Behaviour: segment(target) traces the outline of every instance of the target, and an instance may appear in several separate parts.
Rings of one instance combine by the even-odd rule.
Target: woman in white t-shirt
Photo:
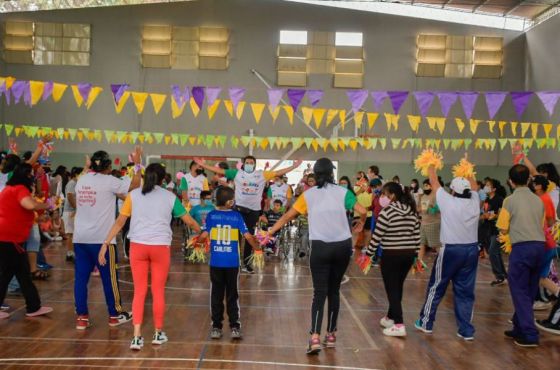
[[[272,236],[277,232],[287,223],[302,214],[308,214],[309,232],[309,238],[311,243],[310,266],[314,291],[313,301],[311,311],[311,337],[307,351],[308,355],[320,353],[321,347],[320,335],[325,301],[328,297],[328,316],[327,333],[324,342],[327,348],[334,348],[336,344],[337,323],[340,301],[339,292],[342,279],[347,268],[352,254],[352,235],[346,214],[347,210],[355,210],[361,216],[354,231],[359,232],[364,228],[367,210],[357,202],[355,194],[348,189],[334,184],[334,166],[328,158],[321,158],[314,164],[314,171],[317,185],[305,191],[297,200],[290,209],[268,232]]]
[[[145,302],[148,286],[148,273],[151,272],[151,286],[153,301],[153,312],[155,329],[152,344],[162,344],[168,341],[166,334],[162,331],[165,311],[165,296],[164,292],[170,265],[170,245],[172,241],[172,234],[171,223],[172,217],[180,218],[196,232],[200,233],[200,226],[191,218],[179,199],[172,193],[162,188],[165,175],[165,169],[160,163],[152,163],[146,169],[142,189],[135,189],[129,193],[121,209],[119,216],[106,237],[98,257],[101,266],[107,263],[105,256],[108,246],[123,227],[129,217],[131,221],[128,236],[131,242],[130,253],[130,264],[134,283],[133,312],[134,336],[131,343],[130,348],[138,351],[143,347],[144,341],[141,332]]]

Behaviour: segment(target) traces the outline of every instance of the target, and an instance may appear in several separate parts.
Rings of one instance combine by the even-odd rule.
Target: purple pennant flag
[[[47,81],[46,83],[45,81],[44,88],[42,98],[43,101],[47,100],[52,94],[54,85],[53,81]]]
[[[422,116],[426,116],[428,113],[433,103],[435,96],[433,92],[425,91],[420,91],[416,92],[412,92],[415,98],[420,112]]]
[[[511,96],[515,111],[519,118],[520,119],[525,111],[533,95],[533,92],[527,91],[521,91],[519,92],[511,92],[510,95]]]
[[[204,98],[204,87],[196,86],[192,88],[192,96],[195,102],[200,109],[201,109],[203,104]]]
[[[84,101],[85,102],[87,102],[89,97],[89,95],[93,86],[91,83],[78,83],[77,85],[79,93]]]
[[[461,91],[463,92],[458,92],[459,98],[466,116],[469,121],[472,117],[472,116],[478,97],[478,92],[468,91]]]
[[[315,108],[321,100],[323,96],[324,92],[323,90],[307,90],[307,97],[312,107]]]
[[[408,91],[388,91],[387,93],[389,97],[395,114],[399,114],[401,108],[403,104],[406,100],[408,96]]]
[[[234,108],[234,111],[237,111],[237,107],[239,103],[243,98],[245,94],[246,90],[245,88],[237,87],[232,87],[230,88],[229,89],[229,96]]]
[[[30,85],[29,81],[25,81],[25,86],[24,90],[23,95],[24,104],[30,106],[30,107],[32,106],[32,102],[31,95]]]
[[[536,94],[539,98],[547,111],[551,117],[554,113],[555,107],[560,97],[560,91],[541,91],[536,93]]]
[[[489,117],[492,121],[498,111],[502,106],[507,94],[506,92],[501,92],[486,92],[484,93],[488,111]]]
[[[447,118],[448,115],[451,108],[455,103],[458,97],[457,93],[455,92],[439,92],[437,94],[440,104],[443,116]]]
[[[347,96],[352,105],[352,110],[355,114],[360,110],[367,99],[369,94],[368,90],[348,90],[347,92]]]
[[[290,104],[295,112],[296,112],[302,100],[305,95],[306,91],[302,89],[288,89],[287,91],[287,95],[289,99]]]
[[[221,92],[222,88],[220,87],[206,87],[205,90],[206,97],[207,101],[207,105],[210,106],[214,104],[218,97]]]
[[[269,89],[267,90],[269,105],[272,110],[275,110],[278,105],[280,102],[284,93],[284,89]]]
[[[10,89],[14,98],[15,105],[16,104],[18,104],[22,97],[27,86],[26,85],[26,81],[16,80],[12,85]]]
[[[118,105],[123,95],[129,87],[129,84],[111,84],[111,89],[114,99],[116,105]]]
[[[371,93],[372,101],[373,99],[374,108],[379,111],[383,103],[388,96],[387,92],[385,91],[372,91]]]
[[[189,89],[188,87],[185,87],[184,91],[181,91],[181,88],[177,85],[172,85],[171,88],[172,92],[172,96],[174,100],[178,107],[180,107],[186,103],[190,98]]]

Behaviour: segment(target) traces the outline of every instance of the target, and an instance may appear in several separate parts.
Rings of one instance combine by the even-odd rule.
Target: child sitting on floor
[[[47,241],[61,241],[62,239],[59,233],[54,230],[52,220],[50,214],[46,213],[39,216],[39,225],[42,237]]]

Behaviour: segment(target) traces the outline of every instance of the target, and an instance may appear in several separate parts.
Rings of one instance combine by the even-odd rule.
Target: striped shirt
[[[367,253],[373,255],[377,246],[381,245],[384,251],[393,250],[404,250],[408,249],[415,250],[419,248],[421,243],[420,230],[420,220],[417,214],[413,212],[410,206],[398,202],[394,202],[382,210],[376,222],[376,225]]]

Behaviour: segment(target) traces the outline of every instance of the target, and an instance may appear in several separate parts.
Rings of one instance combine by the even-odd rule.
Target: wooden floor
[[[544,333],[541,337],[541,346],[536,349],[520,349],[502,335],[509,327],[508,320],[512,311],[508,287],[490,287],[491,274],[487,260],[481,260],[478,274],[474,320],[476,330],[475,341],[468,343],[456,337],[456,326],[453,313],[451,288],[439,309],[433,335],[426,335],[414,330],[413,324],[421,307],[429,274],[410,275],[405,288],[404,309],[408,335],[405,339],[383,337],[378,323],[388,307],[379,269],[372,269],[365,278],[352,263],[341,291],[341,307],[337,348],[323,351],[319,356],[310,357],[305,354],[312,290],[310,272],[304,261],[286,265],[278,260],[270,262],[263,273],[256,275],[242,275],[240,279],[240,299],[244,338],[241,342],[230,342],[228,331],[220,342],[209,340],[209,284],[208,267],[183,263],[179,249],[174,247],[167,293],[166,331],[171,341],[159,348],[147,343],[141,352],[133,352],[128,348],[132,333],[131,323],[115,328],[108,328],[106,308],[99,279],[92,277],[89,305],[93,327],[85,332],[74,330],[73,282],[73,265],[64,261],[63,245],[53,244],[46,249],[48,261],[55,266],[50,281],[37,283],[44,304],[54,307],[54,312],[47,317],[26,319],[23,299],[8,297],[13,316],[9,319],[0,321],[0,369],[95,369],[102,368],[139,369],[437,369],[560,369],[560,337]],[[126,308],[130,308],[132,290],[130,269],[124,262],[120,268],[121,291]],[[152,337],[151,308],[146,308],[144,337]]]

